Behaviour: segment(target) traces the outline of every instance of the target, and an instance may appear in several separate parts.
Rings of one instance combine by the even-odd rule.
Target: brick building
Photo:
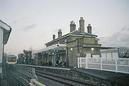
[[[46,47],[47,47],[57,44],[64,44],[66,45],[67,63],[70,63],[66,65],[69,65],[67,66],[77,67],[77,58],[80,57],[85,57],[86,55],[86,53],[96,54],[100,55],[100,50],[101,44],[98,43],[98,40],[97,35],[92,34],[92,27],[89,23],[87,27],[87,32],[85,32],[85,19],[84,21],[83,17],[80,17],[79,23],[79,27],[77,31],[76,29],[76,25],[73,20],[72,22],[71,20],[70,25],[70,32],[68,34],[62,35],[62,33],[61,28],[58,32],[58,38],[55,38],[55,35],[53,35],[53,40],[50,41],[46,43]]]

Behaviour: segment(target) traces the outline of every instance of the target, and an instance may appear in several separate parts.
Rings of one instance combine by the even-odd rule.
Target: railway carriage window
[[[16,64],[17,60],[17,57],[14,55],[8,55],[7,59],[7,63],[10,64]]]

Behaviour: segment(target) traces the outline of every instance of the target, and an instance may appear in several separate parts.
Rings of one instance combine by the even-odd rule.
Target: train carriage
[[[13,55],[8,55],[6,61],[7,64],[16,64],[17,62],[17,56]]]

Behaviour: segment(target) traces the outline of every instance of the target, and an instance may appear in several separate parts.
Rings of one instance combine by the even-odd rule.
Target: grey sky
[[[69,32],[69,25],[71,20],[74,20],[77,25],[77,29],[78,27],[78,21],[81,16],[85,18],[85,28],[89,22],[92,25],[93,29],[93,33],[99,36],[100,37],[106,37],[111,36],[116,33],[120,31],[121,31],[121,29],[125,27],[129,27],[129,0],[0,0],[0,19],[9,24],[13,29],[9,40],[5,50],[8,52],[16,53],[18,52],[22,52],[23,49],[30,49],[28,48],[38,49],[42,48],[46,42],[52,40],[52,34],[57,34],[58,29],[62,29],[63,34],[65,34]]]

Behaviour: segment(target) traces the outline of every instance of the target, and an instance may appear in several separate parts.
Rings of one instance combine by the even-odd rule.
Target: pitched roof
[[[81,33],[77,30],[74,31],[69,33],[68,33],[60,37],[50,41],[46,43],[46,45],[55,41],[57,41],[66,37],[71,36],[69,35],[76,36],[82,36],[87,35],[97,37],[97,35],[95,35],[88,33],[84,32],[82,33],[81,31]]]
[[[42,49],[33,51],[34,54],[44,52],[42,51],[47,51],[53,49],[54,50],[55,49],[59,50],[57,49],[63,49],[67,46],[64,44],[57,44],[50,46]]]

